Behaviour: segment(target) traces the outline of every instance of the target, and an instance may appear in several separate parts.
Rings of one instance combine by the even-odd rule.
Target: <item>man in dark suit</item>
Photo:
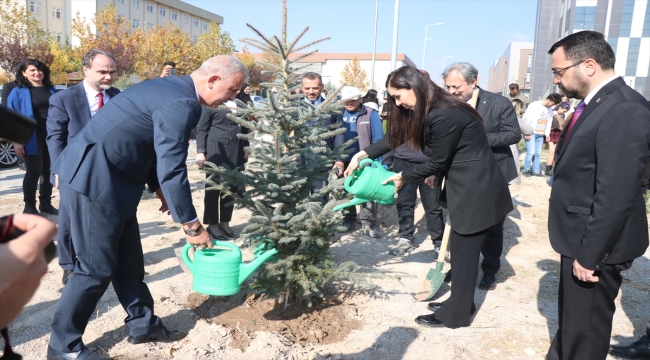
[[[471,104],[482,117],[489,145],[508,183],[519,175],[509,146],[518,143],[521,139],[520,131],[516,114],[513,106],[505,97],[486,91],[477,86],[478,76],[478,70],[468,62],[461,62],[450,65],[442,73],[446,89],[450,93]],[[501,221],[490,228],[481,251],[483,258],[481,265],[483,276],[478,287],[485,290],[491,290],[496,288],[496,275],[500,267],[500,258],[503,248],[503,231],[504,217]]]
[[[643,255],[648,245],[648,226],[644,200],[641,189],[642,173],[650,154],[650,106],[640,94],[628,86],[614,71],[615,55],[602,34],[592,31],[581,31],[558,41],[550,49],[555,84],[570,98],[584,99],[561,134],[556,148],[555,165],[549,208],[549,233],[551,245],[561,256],[561,265],[558,312],[559,327],[548,353],[547,359],[595,360],[607,358],[616,298],[622,281],[621,272],[629,268],[635,258]]]
[[[70,359],[111,359],[107,356],[93,351],[84,346],[82,337],[90,317],[110,282],[128,315],[125,320],[129,328],[129,342],[135,344],[154,341],[171,342],[182,338],[185,334],[167,330],[154,312],[152,297],[144,281],[144,263],[136,212],[146,182],[162,201],[161,211],[170,212],[175,222],[181,223],[189,244],[212,247],[209,236],[200,223],[194,208],[185,164],[190,133],[197,124],[201,115],[201,103],[213,107],[235,97],[245,79],[247,71],[241,61],[231,56],[217,56],[206,61],[189,76],[173,76],[146,81],[131,87],[105,105],[62,152],[52,168],[58,174],[61,197],[70,217],[72,239],[77,256],[74,271],[65,288],[53,316],[52,332],[47,354],[47,360]]]
[[[56,94],[50,97],[50,104],[47,121],[47,143],[51,161],[53,165],[63,150],[90,120],[92,116],[112,98],[118,94],[119,90],[111,86],[114,80],[113,76],[116,69],[116,63],[112,54],[101,50],[89,50],[82,59],[82,67],[85,77],[82,82]],[[57,246],[59,257],[59,264],[63,270],[62,282],[65,285],[73,271],[76,257],[71,239],[69,217],[64,206],[59,205]],[[58,189],[56,174],[52,173],[51,182]]]

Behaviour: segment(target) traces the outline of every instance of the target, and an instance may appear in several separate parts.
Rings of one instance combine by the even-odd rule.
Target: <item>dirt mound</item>
[[[213,323],[220,324],[227,327],[232,334],[232,339],[228,346],[244,351],[255,337],[255,331],[267,331],[277,335],[289,345],[297,343],[303,346],[307,344],[328,344],[338,342],[345,338],[352,330],[360,327],[360,323],[356,319],[357,310],[355,306],[336,299],[324,299],[313,304],[311,308],[301,303],[292,303],[284,312],[284,305],[274,299],[252,295],[248,295],[228,297],[213,297],[193,293],[188,295],[186,305],[194,310],[197,315]]]

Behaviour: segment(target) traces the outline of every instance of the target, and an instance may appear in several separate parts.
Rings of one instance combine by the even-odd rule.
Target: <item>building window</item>
[[[643,27],[642,37],[650,37],[650,3],[649,1],[646,8],[645,19]]]
[[[641,38],[631,38],[629,43],[626,68],[625,76],[636,76],[639,54],[640,50],[640,46]]]
[[[203,28],[204,30],[208,30],[208,24],[207,22],[203,22]]]
[[[196,43],[198,40],[198,36],[196,35],[193,36],[193,41]]]
[[[138,0],[133,0],[133,7],[139,9],[140,7],[140,1]]]
[[[595,24],[596,6],[579,6],[575,8],[574,30],[593,30]]]
[[[152,3],[148,3],[147,2],[146,7],[147,12],[152,13],[154,12],[154,7]]]
[[[525,82],[527,86],[528,85],[530,84],[531,74],[532,73],[527,73]]]
[[[132,28],[135,29],[139,28],[140,26],[140,21],[136,19],[133,19],[132,22]]]
[[[623,7],[622,15],[620,25],[620,30],[619,37],[630,37],[633,13],[635,1],[633,0],[625,0]]]
[[[62,33],[60,32],[56,32],[55,34],[55,38],[56,42],[61,43],[62,43]]]
[[[59,8],[52,8],[52,17],[57,19],[61,19],[61,9]]]
[[[184,15],[183,18],[183,20],[184,24],[188,24],[189,22],[189,17],[188,15]]]
[[[199,25],[199,21],[198,19],[194,19],[193,22],[195,27],[198,27]]]
[[[172,11],[171,14],[171,18],[174,20],[178,20],[178,13],[176,11]]]
[[[117,0],[118,2],[119,3],[124,4],[125,2],[125,0]]]
[[[30,12],[36,14],[40,14],[41,12],[41,3],[37,2],[30,2],[29,5]]]
[[[150,30],[153,28],[154,24],[152,23],[147,23],[147,29]]]
[[[166,8],[162,7],[160,7],[160,16],[165,17],[166,15]]]

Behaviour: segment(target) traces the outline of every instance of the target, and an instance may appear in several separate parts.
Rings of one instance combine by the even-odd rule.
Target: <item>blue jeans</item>
[[[530,170],[531,160],[533,160],[533,174],[540,174],[540,160],[542,145],[544,141],[545,135],[532,134],[530,140],[525,140],[526,148],[526,155],[524,165],[524,170],[525,172]]]

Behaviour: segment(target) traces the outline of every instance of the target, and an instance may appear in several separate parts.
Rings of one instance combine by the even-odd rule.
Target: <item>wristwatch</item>
[[[200,226],[195,229],[190,229],[192,228],[186,229],[184,229],[184,233],[189,236],[191,236],[193,237],[198,235],[199,234],[199,230],[201,227],[200,223],[199,225]]]

